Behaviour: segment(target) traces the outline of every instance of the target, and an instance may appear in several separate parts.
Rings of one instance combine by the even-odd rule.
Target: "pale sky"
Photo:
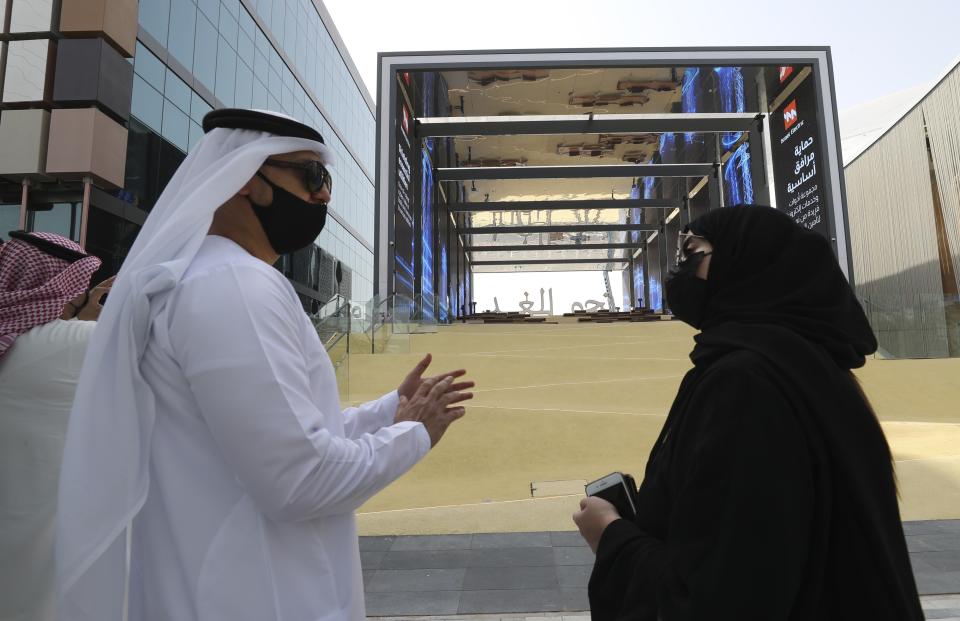
[[[737,2],[709,0],[494,0],[470,3],[447,0],[418,0],[399,2],[380,0],[324,0],[371,94],[375,95],[377,53],[395,51],[609,47],[730,46],[765,45],[832,45],[839,109],[843,109],[935,79],[960,53],[960,0],[741,0]]]
[[[468,3],[448,0],[418,0],[399,2],[380,0],[324,0],[370,93],[376,99],[377,52],[493,49],[820,45],[831,45],[842,135],[877,133],[910,103],[902,97],[887,98],[897,105],[878,106],[861,127],[848,119],[859,116],[858,106],[878,98],[906,91],[919,93],[960,56],[960,0],[741,0],[737,2],[709,0],[492,0]],[[553,286],[556,312],[566,312],[573,300],[602,299],[603,288],[601,272],[572,272],[493,275],[476,274],[475,298],[478,310],[493,308],[493,295],[499,296],[501,310],[516,310],[526,290],[539,308],[539,288]],[[618,304],[621,299],[620,273],[610,274]]]

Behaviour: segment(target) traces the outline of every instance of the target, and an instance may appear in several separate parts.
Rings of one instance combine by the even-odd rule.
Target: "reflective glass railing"
[[[945,298],[941,295],[921,295],[894,299],[877,297],[858,296],[875,334],[879,347],[877,357],[886,358],[935,358],[960,357],[960,298]]]
[[[337,295],[326,304],[320,308],[316,314],[309,316],[333,365],[337,379],[338,389],[342,398],[349,394],[349,366],[351,319],[351,303],[342,296]]]

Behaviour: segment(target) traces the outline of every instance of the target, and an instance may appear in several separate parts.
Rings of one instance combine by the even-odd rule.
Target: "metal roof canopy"
[[[430,117],[417,120],[415,131],[419,138],[438,137],[567,134],[628,133],[659,133],[676,132],[699,133],[741,132],[756,129],[758,121],[762,121],[764,115],[752,113],[677,113],[673,114],[610,114],[498,116],[464,117]]]
[[[395,194],[397,167],[395,159],[399,122],[398,82],[401,72],[538,69],[586,69],[751,66],[757,67],[804,66],[800,73],[809,72],[817,90],[816,112],[820,122],[819,138],[823,144],[824,192],[826,217],[838,260],[846,275],[852,279],[852,264],[839,145],[839,133],[831,52],[827,46],[796,46],[728,47],[620,48],[496,50],[379,53],[378,57],[376,201],[374,269],[374,293],[388,294],[392,287],[394,238]],[[711,196],[722,191],[722,178],[705,173],[687,195],[691,197],[704,187],[709,187]],[[428,122],[417,125],[415,120],[412,130],[424,138],[427,131],[462,131],[467,126]],[[516,131],[510,120],[500,117],[489,120],[500,125],[486,125],[485,131]],[[530,127],[539,131],[563,127],[561,120],[531,119],[548,123]],[[771,122],[768,115],[758,123],[756,114],[749,114],[745,130],[752,136],[750,122],[764,127]],[[588,115],[560,113],[574,123],[591,122]],[[630,119],[631,115],[623,115],[638,128],[645,117]],[[688,212],[682,207],[666,217],[668,221],[681,212],[681,217]],[[470,117],[458,117],[455,122],[477,121]],[[764,152],[766,170],[770,170],[769,154]],[[596,134],[598,125],[594,124],[587,132]],[[593,123],[607,114],[594,115]],[[774,104],[761,112],[778,108]],[[647,241],[658,234],[654,230]],[[524,110],[515,114],[528,115]]]
[[[659,224],[598,224],[544,225],[496,226],[470,227],[462,227],[457,229],[460,234],[523,233],[575,232],[622,231],[652,231],[659,230]]]
[[[712,174],[715,168],[713,163],[705,164],[644,164],[598,165],[542,166],[439,168],[434,170],[434,178],[439,181],[451,181],[523,179],[564,178],[666,177],[703,177]]]
[[[679,200],[657,199],[612,199],[610,200],[569,200],[517,201],[484,202],[476,203],[462,203],[449,206],[451,212],[479,212],[520,211],[555,210],[576,209],[629,209],[634,208],[667,209],[679,208],[683,202]]]
[[[635,243],[587,243],[583,244],[543,244],[487,246],[465,246],[465,252],[530,251],[547,251],[560,250],[565,251],[574,250],[579,251],[586,250],[635,249],[641,244]]]
[[[629,258],[617,259],[593,259],[576,258],[572,259],[524,259],[510,260],[472,261],[471,265],[477,266],[508,265],[549,265],[572,264],[616,264],[629,263]]]

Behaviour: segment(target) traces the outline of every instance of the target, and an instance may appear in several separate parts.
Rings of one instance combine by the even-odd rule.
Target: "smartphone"
[[[603,498],[614,505],[622,517],[633,520],[637,517],[638,494],[636,485],[631,475],[615,472],[589,483],[585,487],[586,495]]]

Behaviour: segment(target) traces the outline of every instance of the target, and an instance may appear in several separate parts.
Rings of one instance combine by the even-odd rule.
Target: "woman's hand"
[[[580,500],[580,512],[573,514],[573,520],[578,527],[582,536],[591,549],[595,554],[602,535],[607,526],[621,517],[613,504],[599,497],[590,496]]]

